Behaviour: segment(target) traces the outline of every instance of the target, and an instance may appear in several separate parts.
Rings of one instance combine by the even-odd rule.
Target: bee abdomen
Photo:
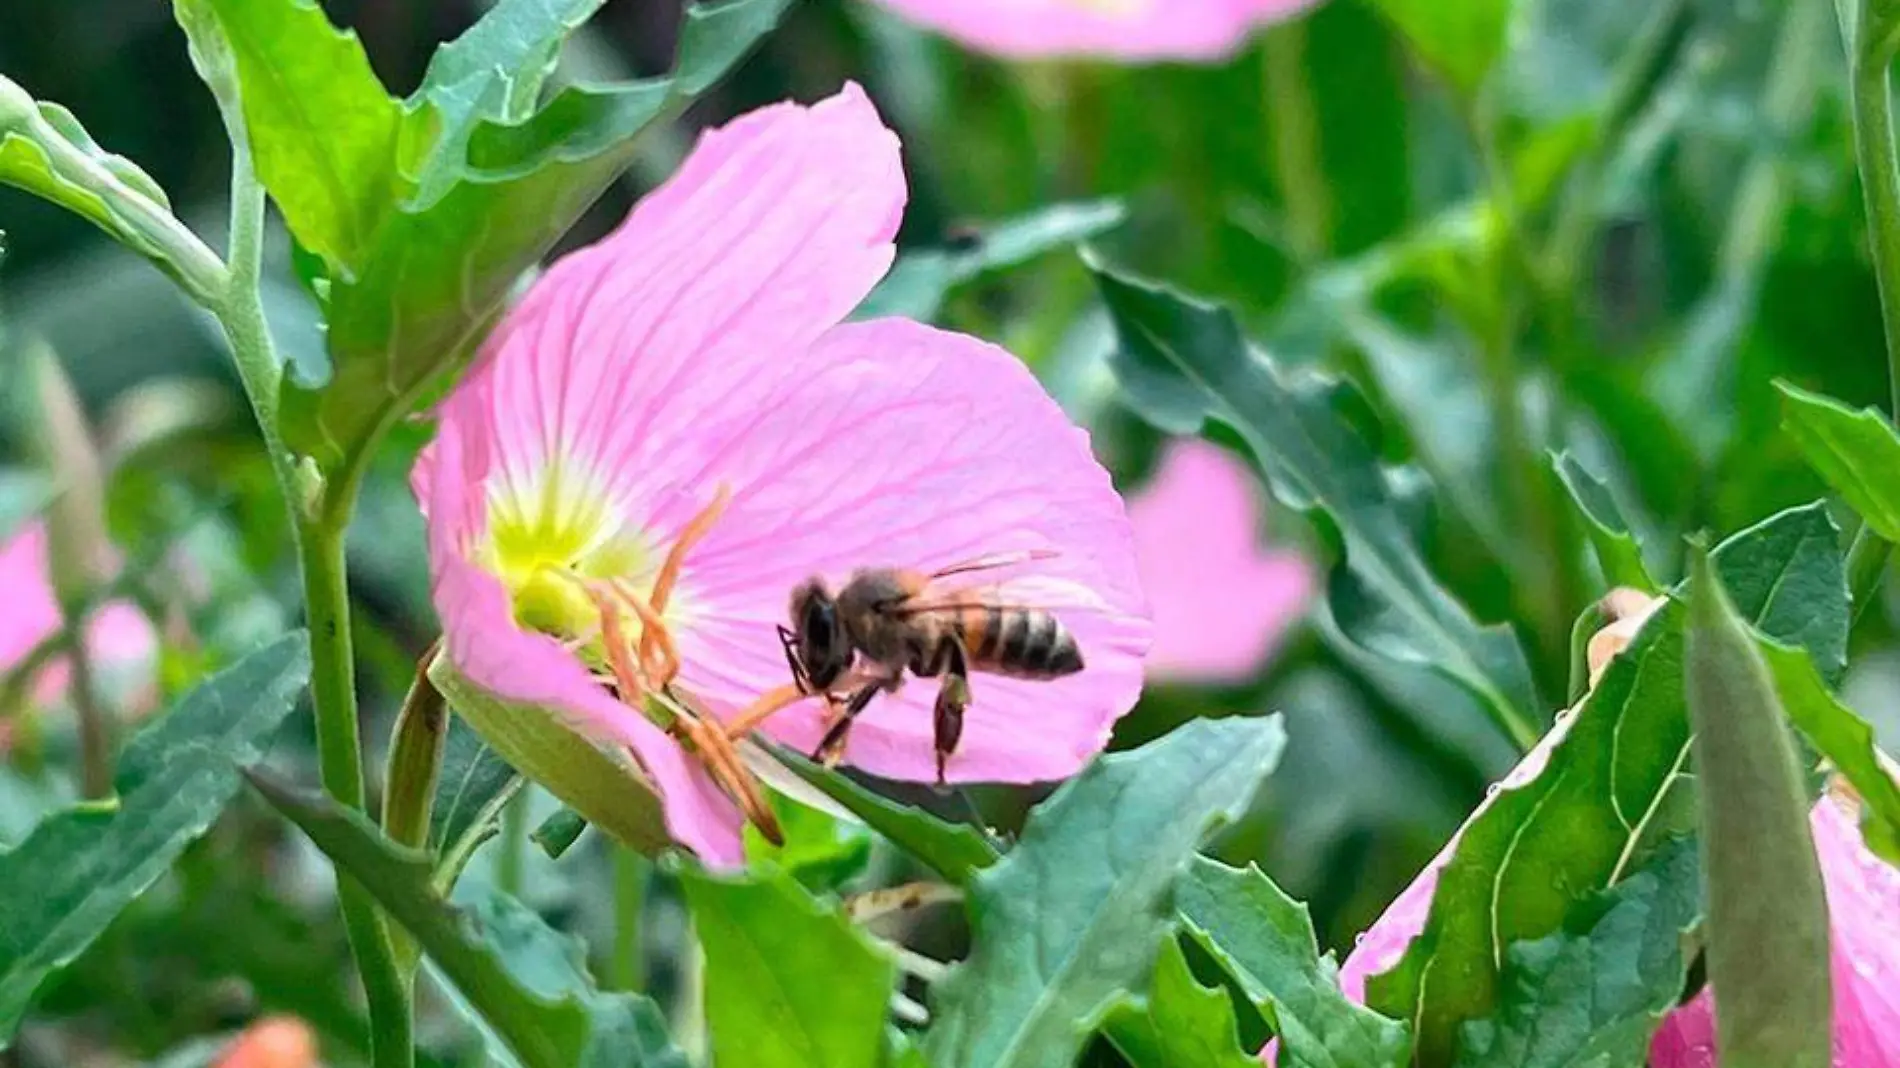
[[[1037,609],[1017,609],[990,606],[968,613],[962,621],[965,641],[972,668],[990,673],[1029,679],[1051,679],[1079,672],[1084,666],[1082,656],[1073,636],[1052,613]]]

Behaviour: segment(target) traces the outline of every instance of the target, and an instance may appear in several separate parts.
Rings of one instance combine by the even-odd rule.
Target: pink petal
[[[0,674],[7,670],[60,630],[63,617],[52,584],[47,556],[47,532],[44,522],[35,520],[22,528],[0,548],[0,598],[4,598],[6,610],[0,613]],[[94,663],[105,669],[127,669],[148,673],[157,656],[157,635],[149,619],[130,602],[118,601],[105,604],[87,623],[87,648]],[[43,706],[59,704],[70,681],[70,670],[64,656],[48,663],[34,680],[31,692],[35,704]],[[146,706],[157,695],[148,684],[133,690]]]
[[[1088,55],[1134,60],[1215,60],[1234,52],[1253,28],[1294,15],[1318,0],[880,0],[886,7],[977,50],[1015,58]]]
[[[1313,591],[1312,569],[1299,553],[1264,550],[1259,546],[1257,483],[1242,463],[1220,447],[1196,439],[1171,443],[1150,483],[1127,504],[1142,576],[1155,617],[1155,641],[1146,661],[1151,676],[1210,682],[1238,682],[1251,678],[1289,626],[1299,619]]]

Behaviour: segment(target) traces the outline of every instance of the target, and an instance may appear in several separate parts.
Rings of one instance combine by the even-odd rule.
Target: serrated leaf
[[[1600,891],[1615,886],[1667,837],[1692,825],[1691,798],[1684,772],[1690,753],[1685,664],[1684,611],[1675,601],[1659,609],[1567,722],[1535,779],[1500,792],[1465,826],[1449,864],[1441,872],[1427,923],[1395,968],[1369,983],[1368,1004],[1390,1017],[1414,1020],[1417,1063],[1452,1064],[1460,1026],[1494,1011],[1500,995],[1498,963],[1508,945],[1556,933]],[[1786,511],[1730,538],[1714,552],[1714,563],[1738,608],[1755,626],[1780,639],[1835,651],[1844,647],[1849,606],[1836,529],[1820,504]]]
[[[849,810],[871,828],[956,885],[965,885],[979,872],[994,863],[1002,854],[972,825],[948,822],[920,809],[897,802],[869,790],[839,772],[819,766],[783,746],[772,746],[772,755],[795,774]]]
[[[1890,763],[1879,750],[1872,727],[1831,693],[1806,653],[1758,636],[1759,650],[1768,667],[1788,718],[1859,794],[1863,809],[1861,828],[1867,846],[1890,863],[1900,867],[1900,784],[1896,784]]]
[[[1513,0],[1464,0],[1458,3],[1442,3],[1437,0],[1374,0],[1374,6],[1395,25],[1417,55],[1466,95],[1475,95],[1504,51],[1514,6]]]
[[[1631,532],[1609,487],[1570,453],[1566,451],[1552,455],[1553,468],[1580,512],[1605,581],[1612,587],[1627,587],[1654,594],[1660,588],[1647,571],[1638,542]]]
[[[1034,810],[1019,843],[1006,857],[974,878],[967,891],[974,932],[971,954],[932,993],[934,1021],[924,1047],[934,1068],[1033,1068],[1072,1063],[1092,1026],[1124,990],[1141,982],[1170,923],[1169,893],[1181,868],[1210,829],[1239,815],[1277,762],[1285,739],[1278,717],[1261,719],[1194,720],[1141,749],[1100,758]]]
[[[667,1039],[659,1008],[642,996],[598,992],[581,968],[579,947],[551,931],[531,912],[495,890],[473,900],[472,907],[454,907],[434,889],[429,855],[393,844],[361,815],[321,796],[301,794],[254,773],[250,782],[275,808],[300,827],[341,871],[356,880],[417,943],[527,1068],[581,1068],[585,1066],[632,1068],[687,1068],[687,1060]]]
[[[337,30],[313,0],[175,0],[183,21],[215,18],[233,58],[244,123],[259,176],[299,243],[325,260],[334,275],[349,275],[364,268],[375,238],[404,183],[395,166],[402,111],[378,80],[354,32]]]
[[[1288,372],[1246,341],[1231,313],[1097,267],[1097,277],[1121,338],[1113,364],[1127,398],[1145,418],[1165,431],[1192,434],[1211,417],[1237,431],[1262,468],[1276,497],[1291,508],[1327,516],[1339,534],[1341,557],[1329,576],[1329,601],[1342,633],[1368,652],[1439,674],[1471,693],[1506,731],[1528,744],[1529,724],[1541,718],[1524,654],[1507,626],[1482,626],[1437,582],[1420,553],[1389,472],[1360,430],[1362,400],[1343,383],[1320,374]]]
[[[1900,436],[1885,416],[1872,407],[1855,411],[1831,398],[1805,391],[1786,383],[1776,383],[1782,395],[1783,428],[1793,438],[1809,465],[1878,533],[1889,541],[1900,541]]]
[[[930,248],[906,251],[853,314],[855,320],[894,316],[929,322],[937,317],[947,296],[958,287],[988,272],[1017,266],[1034,258],[1093,239],[1119,226],[1126,216],[1125,207],[1115,199],[1050,205],[980,230],[969,242],[955,247]]]
[[[724,878],[687,867],[680,872],[682,886],[705,957],[705,1006],[717,1068],[876,1068],[883,1055],[885,1018],[895,973],[894,964],[834,908],[823,907],[786,872],[771,869],[748,878]]]
[[[1404,1025],[1352,1002],[1339,990],[1336,965],[1330,955],[1320,956],[1307,908],[1282,893],[1258,868],[1235,869],[1205,858],[1194,858],[1181,880],[1175,902],[1190,929],[1260,1010],[1282,1043],[1279,1063],[1285,1068],[1380,1068],[1407,1064],[1411,1045]]]
[[[400,204],[377,233],[358,277],[335,280],[327,310],[333,377],[319,390],[286,387],[283,418],[286,441],[330,471],[349,466],[440,377],[468,359],[494,320],[515,281],[541,258],[633,159],[639,135],[676,114],[725,73],[774,25],[791,0],[730,0],[695,5],[686,12],[675,72],[668,78],[593,88],[571,87],[526,118],[509,114],[510,81],[465,78],[454,88],[480,93],[476,100],[454,99],[455,114],[471,117],[500,114],[508,118],[475,122],[459,157],[430,161],[431,196]],[[545,42],[513,53],[537,68]],[[422,99],[433,109],[444,106],[425,94]]]
[[[1703,854],[1709,896],[1705,951],[1710,983],[1723,1009],[1717,1016],[1717,1045],[1728,1068],[1827,1068],[1831,1063],[1830,947],[1826,895],[1809,827],[1809,799],[1781,704],[1747,623],[1736,612],[1707,556],[1698,551],[1693,561],[1694,587],[1690,590],[1687,695],[1694,740]]]
[[[1145,998],[1119,1003],[1104,1023],[1104,1033],[1133,1068],[1259,1068],[1260,1060],[1241,1046],[1233,1004],[1225,990],[1203,987],[1193,975],[1179,943],[1172,934],[1164,937]]]
[[[16,849],[0,855],[0,1047],[11,1039],[36,989],[48,974],[72,961],[214,821],[242,784],[240,769],[262,759],[279,726],[294,707],[310,671],[306,639],[297,632],[257,651],[188,692],[171,711],[144,726],[121,757],[115,782],[117,801],[76,808],[45,819]]]
[[[1645,1063],[1655,1029],[1681,996],[1685,980],[1684,938],[1701,916],[1700,871],[1694,841],[1679,838],[1660,850],[1649,864],[1604,895],[1598,916],[1556,934],[1510,946],[1502,972],[1499,1006],[1491,1017],[1465,1024],[1458,1068],[1634,1068]]]

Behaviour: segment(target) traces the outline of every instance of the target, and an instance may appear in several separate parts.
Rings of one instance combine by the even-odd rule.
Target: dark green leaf
[[[431,817],[429,841],[433,849],[443,849],[495,815],[496,802],[505,796],[507,785],[517,776],[515,770],[460,717],[452,717],[448,729]]]
[[[1653,861],[1603,896],[1601,911],[1591,922],[1536,940],[1511,945],[1501,974],[1499,1007],[1491,1017],[1465,1024],[1458,1068],[1595,1068],[1603,1065],[1644,1065],[1653,1034],[1666,1013],[1675,1007],[1685,984],[1684,937],[1701,917],[1700,872],[1693,840],[1678,839],[1659,850]]]
[[[659,1010],[650,1000],[635,995],[599,993],[581,967],[578,947],[554,934],[533,913],[495,891],[469,909],[452,906],[433,888],[428,855],[391,843],[359,813],[339,806],[326,798],[298,793],[254,773],[251,783],[284,815],[297,824],[343,873],[356,880],[417,943],[527,1068],[686,1068],[687,1061],[667,1039]]]
[[[1390,1017],[1415,1020],[1419,1063],[1451,1064],[1460,1026],[1495,1012],[1500,996],[1498,961],[1511,943],[1542,938],[1561,930],[1602,891],[1614,887],[1669,836],[1693,825],[1692,799],[1684,772],[1690,752],[1684,659],[1684,611],[1673,602],[1658,610],[1628,649],[1610,664],[1594,691],[1545,743],[1549,757],[1532,779],[1503,789],[1467,825],[1439,882],[1426,925],[1395,969],[1369,983],[1367,1003]],[[1835,530],[1820,505],[1786,511],[1727,540],[1713,560],[1740,609],[1752,622],[1778,638],[1839,650],[1846,639],[1848,601]]]
[[[1554,469],[1580,511],[1605,581],[1612,587],[1628,587],[1654,594],[1659,588],[1647,571],[1637,540],[1631,532],[1609,487],[1566,450],[1551,457]]]
[[[1717,1017],[1718,1048],[1728,1068],[1826,1068],[1831,1062],[1830,946],[1825,891],[1809,828],[1810,802],[1782,708],[1755,641],[1706,556],[1698,551],[1693,561],[1694,587],[1690,590],[1687,690],[1700,799],[1701,841],[1709,894],[1706,954],[1710,983],[1723,1008]]]
[[[1396,26],[1416,53],[1466,95],[1476,93],[1503,52],[1514,5],[1512,0],[1470,0],[1458,3],[1441,3],[1434,0],[1375,0],[1375,6]]]
[[[1097,276],[1121,338],[1114,365],[1128,400],[1157,427],[1177,433],[1198,432],[1210,417],[1233,428],[1251,449],[1278,498],[1292,508],[1326,515],[1338,532],[1342,558],[1329,576],[1330,605],[1343,633],[1369,652],[1441,674],[1470,692],[1506,730],[1527,744],[1538,706],[1523,653],[1507,626],[1481,627],[1437,582],[1419,552],[1388,471],[1359,428],[1362,400],[1340,381],[1315,374],[1286,372],[1244,339],[1231,313],[1098,268]]]
[[[1760,652],[1767,665],[1787,715],[1815,747],[1853,787],[1863,801],[1862,832],[1868,846],[1891,863],[1900,866],[1900,791],[1888,762],[1878,748],[1872,727],[1831,693],[1806,654],[1766,639],[1760,641]]]
[[[949,292],[986,272],[1014,267],[1042,255],[1095,238],[1119,225],[1127,213],[1118,201],[1106,200],[1052,205],[984,229],[966,246],[906,251],[853,315],[860,319],[895,316],[928,322],[936,318]]]
[[[1103,1026],[1112,1043],[1135,1068],[1258,1068],[1260,1060],[1241,1046],[1233,1004],[1225,990],[1203,987],[1191,972],[1178,940],[1171,934],[1165,937],[1144,1000],[1118,1003]]]
[[[1338,988],[1336,967],[1330,955],[1321,958],[1307,909],[1287,896],[1257,868],[1235,869],[1204,858],[1194,859],[1180,883],[1176,900],[1183,919],[1256,1005],[1282,1042],[1280,1063],[1288,1068],[1395,1068],[1409,1063],[1410,1045],[1405,1026],[1350,1001]]]
[[[0,855],[0,1047],[11,1038],[42,979],[81,953],[120,912],[171,866],[180,853],[212,824],[241,785],[240,768],[258,762],[307,681],[309,666],[305,637],[298,632],[259,650],[190,691],[172,711],[144,726],[122,756],[115,781],[117,801],[84,806],[50,817],[14,850]]]
[[[1864,518],[1871,528],[1889,541],[1900,541],[1900,436],[1886,417],[1872,407],[1855,411],[1828,397],[1808,392],[1785,383],[1776,384],[1782,395],[1783,428],[1797,443],[1809,465]]]
[[[823,907],[787,873],[769,869],[750,878],[721,878],[688,867],[681,871],[682,885],[705,956],[705,999],[714,1063],[722,1068],[876,1068],[882,1058],[885,1017],[894,979],[894,964],[835,909]]]
[[[588,827],[587,820],[572,808],[564,807],[545,819],[530,836],[549,858],[558,860],[575,844]]]
[[[1278,719],[1194,720],[1138,750],[1102,757],[1033,812],[1017,847],[993,867],[978,874],[967,889],[974,933],[971,956],[935,988],[926,1054],[936,1068],[1032,1068],[1072,1063],[1092,1027],[1122,991],[1141,982],[1170,923],[1169,894],[1182,867],[1211,828],[1244,812],[1259,785],[1276,765],[1285,737]]]
[[[840,773],[823,767],[782,746],[772,746],[773,756],[795,773],[861,819],[867,825],[958,886],[966,884],[977,873],[994,863],[1000,855],[981,832],[970,825],[946,822],[922,810],[885,798],[863,787]]]
[[[681,35],[678,64],[672,77],[603,87],[566,89],[531,116],[512,115],[507,79],[468,78],[427,88],[421,99],[428,109],[452,106],[464,120],[504,114],[508,118],[474,122],[463,150],[429,162],[432,197],[402,203],[375,235],[363,269],[355,279],[336,279],[327,308],[333,376],[319,391],[287,387],[283,413],[285,440],[328,470],[348,467],[441,376],[467,359],[494,320],[515,280],[538,261],[632,160],[639,135],[676,114],[736,63],[775,23],[791,0],[730,0],[689,8]],[[438,74],[445,79],[478,51],[472,43]],[[539,64],[546,40],[513,54]],[[566,22],[558,19],[541,27],[551,35]],[[481,98],[470,102],[455,94],[480,90]]]

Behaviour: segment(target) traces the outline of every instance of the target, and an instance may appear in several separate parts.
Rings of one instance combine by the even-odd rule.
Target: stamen
[[[652,587],[648,602],[656,617],[663,615],[688,553],[711,529],[731,502],[732,494],[729,486],[722,483],[716,491],[713,500],[687,523],[671,546]],[[649,646],[651,642],[667,640],[662,625],[642,635],[640,654],[643,661],[650,655]],[[677,654],[672,658],[677,665]]]

